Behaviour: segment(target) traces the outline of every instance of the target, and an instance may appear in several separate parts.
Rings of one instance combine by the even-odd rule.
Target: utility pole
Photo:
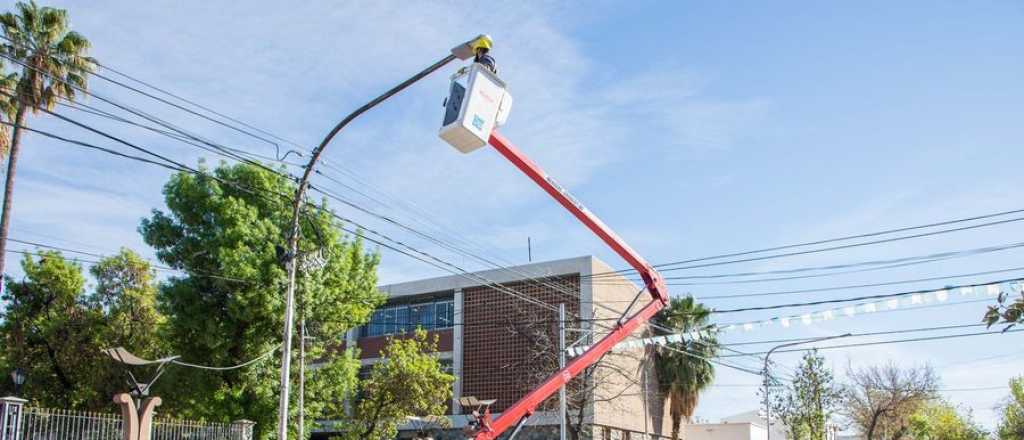
[[[644,440],[650,439],[648,421],[649,414],[648,403],[648,379],[649,375],[648,368],[648,359],[653,360],[654,356],[653,351],[649,352],[645,348],[645,359],[641,361],[642,389],[642,404],[644,423]]]
[[[451,49],[451,53],[430,66],[352,112],[339,122],[313,151],[311,156],[298,183],[292,205],[292,215],[288,238],[288,245],[286,250],[288,281],[286,290],[285,311],[281,361],[280,390],[278,414],[277,439],[287,440],[292,340],[294,329],[294,318],[296,279],[298,260],[298,243],[300,232],[300,217],[306,190],[309,186],[309,180],[324,150],[335,136],[354,119],[382,102],[456,59],[466,60],[474,56],[474,44],[485,36],[481,35]]]
[[[564,369],[566,364],[565,343],[565,322],[566,316],[565,303],[559,303],[559,370]],[[566,383],[559,388],[559,406],[560,440],[567,440],[567,419],[566,421],[567,410]]]
[[[298,440],[305,440],[304,423],[304,389],[306,365],[305,364],[306,328],[304,306],[300,304],[300,326],[299,331],[300,337],[299,370],[299,388],[298,403],[299,407],[298,416]]]
[[[764,388],[766,428],[766,440],[771,440],[771,433],[772,429],[770,415],[770,393],[771,383],[770,385],[769,359],[772,353],[778,349],[782,348],[840,338],[849,337],[850,333],[840,335],[816,338],[807,340],[783,344],[774,347],[769,350],[764,357],[763,382]]]

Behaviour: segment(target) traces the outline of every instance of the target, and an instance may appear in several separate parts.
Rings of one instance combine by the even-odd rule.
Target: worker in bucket
[[[497,74],[496,62],[493,57],[489,55],[492,44],[491,38],[483,36],[472,43],[475,53],[474,62],[482,64],[489,69],[492,73]]]

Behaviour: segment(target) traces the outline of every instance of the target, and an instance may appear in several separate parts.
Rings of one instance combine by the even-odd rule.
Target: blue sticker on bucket
[[[484,120],[477,115],[474,115],[474,119],[473,120],[472,125],[479,130],[482,130],[482,127],[484,123]]]

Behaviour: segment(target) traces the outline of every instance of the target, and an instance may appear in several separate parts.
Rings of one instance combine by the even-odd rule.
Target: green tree
[[[86,301],[90,306],[103,311],[106,318],[102,338],[109,347],[123,347],[132,353],[147,358],[158,358],[166,355],[167,345],[162,337],[162,329],[166,320],[157,308],[157,285],[154,278],[154,272],[149,262],[131,250],[123,248],[118,254],[105,258],[91,267],[90,271],[97,283],[94,291]]]
[[[159,297],[173,351],[191,363],[219,366],[239,365],[275,349],[280,344],[284,313],[283,290],[287,279],[279,249],[283,249],[290,222],[291,207],[287,195],[294,194],[294,184],[286,177],[252,164],[223,165],[199,175],[184,172],[172,176],[163,191],[168,212],[156,211],[139,226],[145,242],[156,249],[159,260],[187,275],[169,278],[160,289]],[[350,351],[327,357],[326,348],[342,346],[346,330],[365,322],[383,298],[376,288],[377,254],[365,252],[361,241],[346,237],[325,206],[303,213],[299,258],[319,255],[319,269],[307,267],[299,274],[299,317],[307,322],[307,357],[324,360],[320,368],[308,371],[305,398],[308,422],[324,416],[341,417],[343,397],[352,390],[358,366]],[[166,411],[177,411],[180,415],[226,421],[243,417],[256,421],[260,439],[273,435],[277,405],[279,361],[276,356],[244,368],[220,371],[177,370],[173,378],[178,393],[165,400]]]
[[[983,318],[983,322],[989,327],[998,324],[1005,324],[1004,331],[1008,330],[1016,325],[1024,324],[1024,287],[1018,290],[1019,296],[1015,299],[1010,298],[1008,292],[1001,292],[998,297],[995,305],[989,306]]]
[[[85,281],[80,265],[64,259],[58,251],[42,251],[35,255],[25,255],[21,264],[25,274],[24,281],[7,280],[4,301],[6,305],[3,316],[2,330],[8,363],[26,371],[27,379],[23,394],[39,404],[46,406],[78,408],[95,408],[103,398],[94,390],[95,368],[99,363],[98,339],[102,316],[84,304]]]
[[[18,74],[13,72],[7,72],[5,65],[4,60],[0,58],[0,158],[6,157],[10,147],[12,125],[16,118],[17,108],[16,101],[13,97],[18,83]]]
[[[684,420],[689,423],[697,405],[700,394],[712,384],[715,374],[714,366],[707,359],[717,356],[719,348],[717,339],[713,337],[695,340],[689,339],[657,348],[655,355],[655,368],[661,393],[668,400],[672,426],[672,440],[678,439],[681,425]],[[707,328],[709,323],[710,311],[690,296],[679,298],[673,298],[668,306],[656,315],[654,321],[661,327],[684,333]]]
[[[835,384],[833,374],[825,365],[825,359],[814,350],[804,354],[801,363],[794,373],[793,381],[771,400],[772,414],[786,425],[790,432],[790,438],[796,440],[823,440],[827,438],[828,422],[839,407],[842,399],[841,389]]]
[[[1024,375],[1010,380],[1010,394],[1002,408],[1002,414],[996,430],[999,440],[1024,440]]]
[[[88,294],[81,266],[64,258],[58,251],[42,251],[35,255],[26,255],[21,263],[26,275],[23,281],[8,280],[4,298],[5,306],[0,332],[5,344],[5,368],[20,367],[29,373],[23,395],[45,406],[91,410],[110,410],[110,395],[128,390],[122,372],[114,362],[100,353],[102,348],[122,346],[134,353],[146,356],[159,354],[161,345],[158,333],[162,318],[156,310],[154,302],[156,289],[148,263],[126,248],[116,256],[104,258],[93,266],[92,272],[98,284],[94,292]]]
[[[910,417],[927,402],[936,396],[939,378],[929,366],[915,367],[903,369],[890,362],[889,364],[852,369],[847,372],[848,383],[845,387],[843,413],[867,440],[882,439],[891,439],[895,440],[904,438],[910,433]]]
[[[0,27],[6,40],[0,47],[3,53],[23,64],[15,86],[13,102],[3,105],[14,109],[13,126],[9,148],[4,151],[8,153],[8,164],[4,192],[4,201],[0,217],[0,274],[4,273],[5,253],[15,180],[15,173],[21,145],[21,140],[28,112],[36,114],[42,109],[53,109],[59,100],[74,101],[79,95],[79,90],[87,90],[87,80],[95,65],[94,60],[86,55],[91,43],[86,38],[71,30],[67,10],[48,7],[40,7],[33,0],[28,2],[18,2],[15,6],[17,13],[8,12],[0,15]],[[7,83],[14,78],[8,76]]]
[[[405,422],[407,416],[437,416],[445,414],[451,399],[454,376],[444,372],[437,354],[437,337],[429,339],[425,330],[418,329],[412,337],[394,337],[390,339],[381,356],[382,361],[373,366],[368,378],[360,384],[360,398],[355,408],[354,416],[345,428],[343,438],[352,439],[382,440],[396,438],[398,425]]]
[[[916,440],[982,440],[988,438],[988,433],[973,421],[970,413],[961,413],[956,407],[946,402],[938,401],[922,405],[910,418],[910,430],[912,437]]]

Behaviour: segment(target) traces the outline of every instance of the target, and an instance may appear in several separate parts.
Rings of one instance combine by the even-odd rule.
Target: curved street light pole
[[[765,392],[765,407],[766,429],[766,439],[771,440],[770,400],[770,386],[769,361],[771,354],[778,349],[805,344],[847,337],[851,336],[850,332],[846,334],[816,338],[807,340],[782,344],[774,347],[769,350],[764,357],[763,384]]]
[[[290,361],[294,315],[294,301],[296,281],[299,229],[299,219],[304,198],[311,175],[324,150],[334,137],[353,120],[367,111],[454,60],[458,58],[464,60],[473,56],[473,45],[485,35],[481,35],[473,39],[459,45],[452,49],[450,54],[374,99],[355,110],[339,122],[313,151],[298,184],[293,201],[287,259],[288,283],[286,293],[285,325],[283,332],[280,384],[280,396],[278,412],[278,440],[287,440],[290,376]]]

